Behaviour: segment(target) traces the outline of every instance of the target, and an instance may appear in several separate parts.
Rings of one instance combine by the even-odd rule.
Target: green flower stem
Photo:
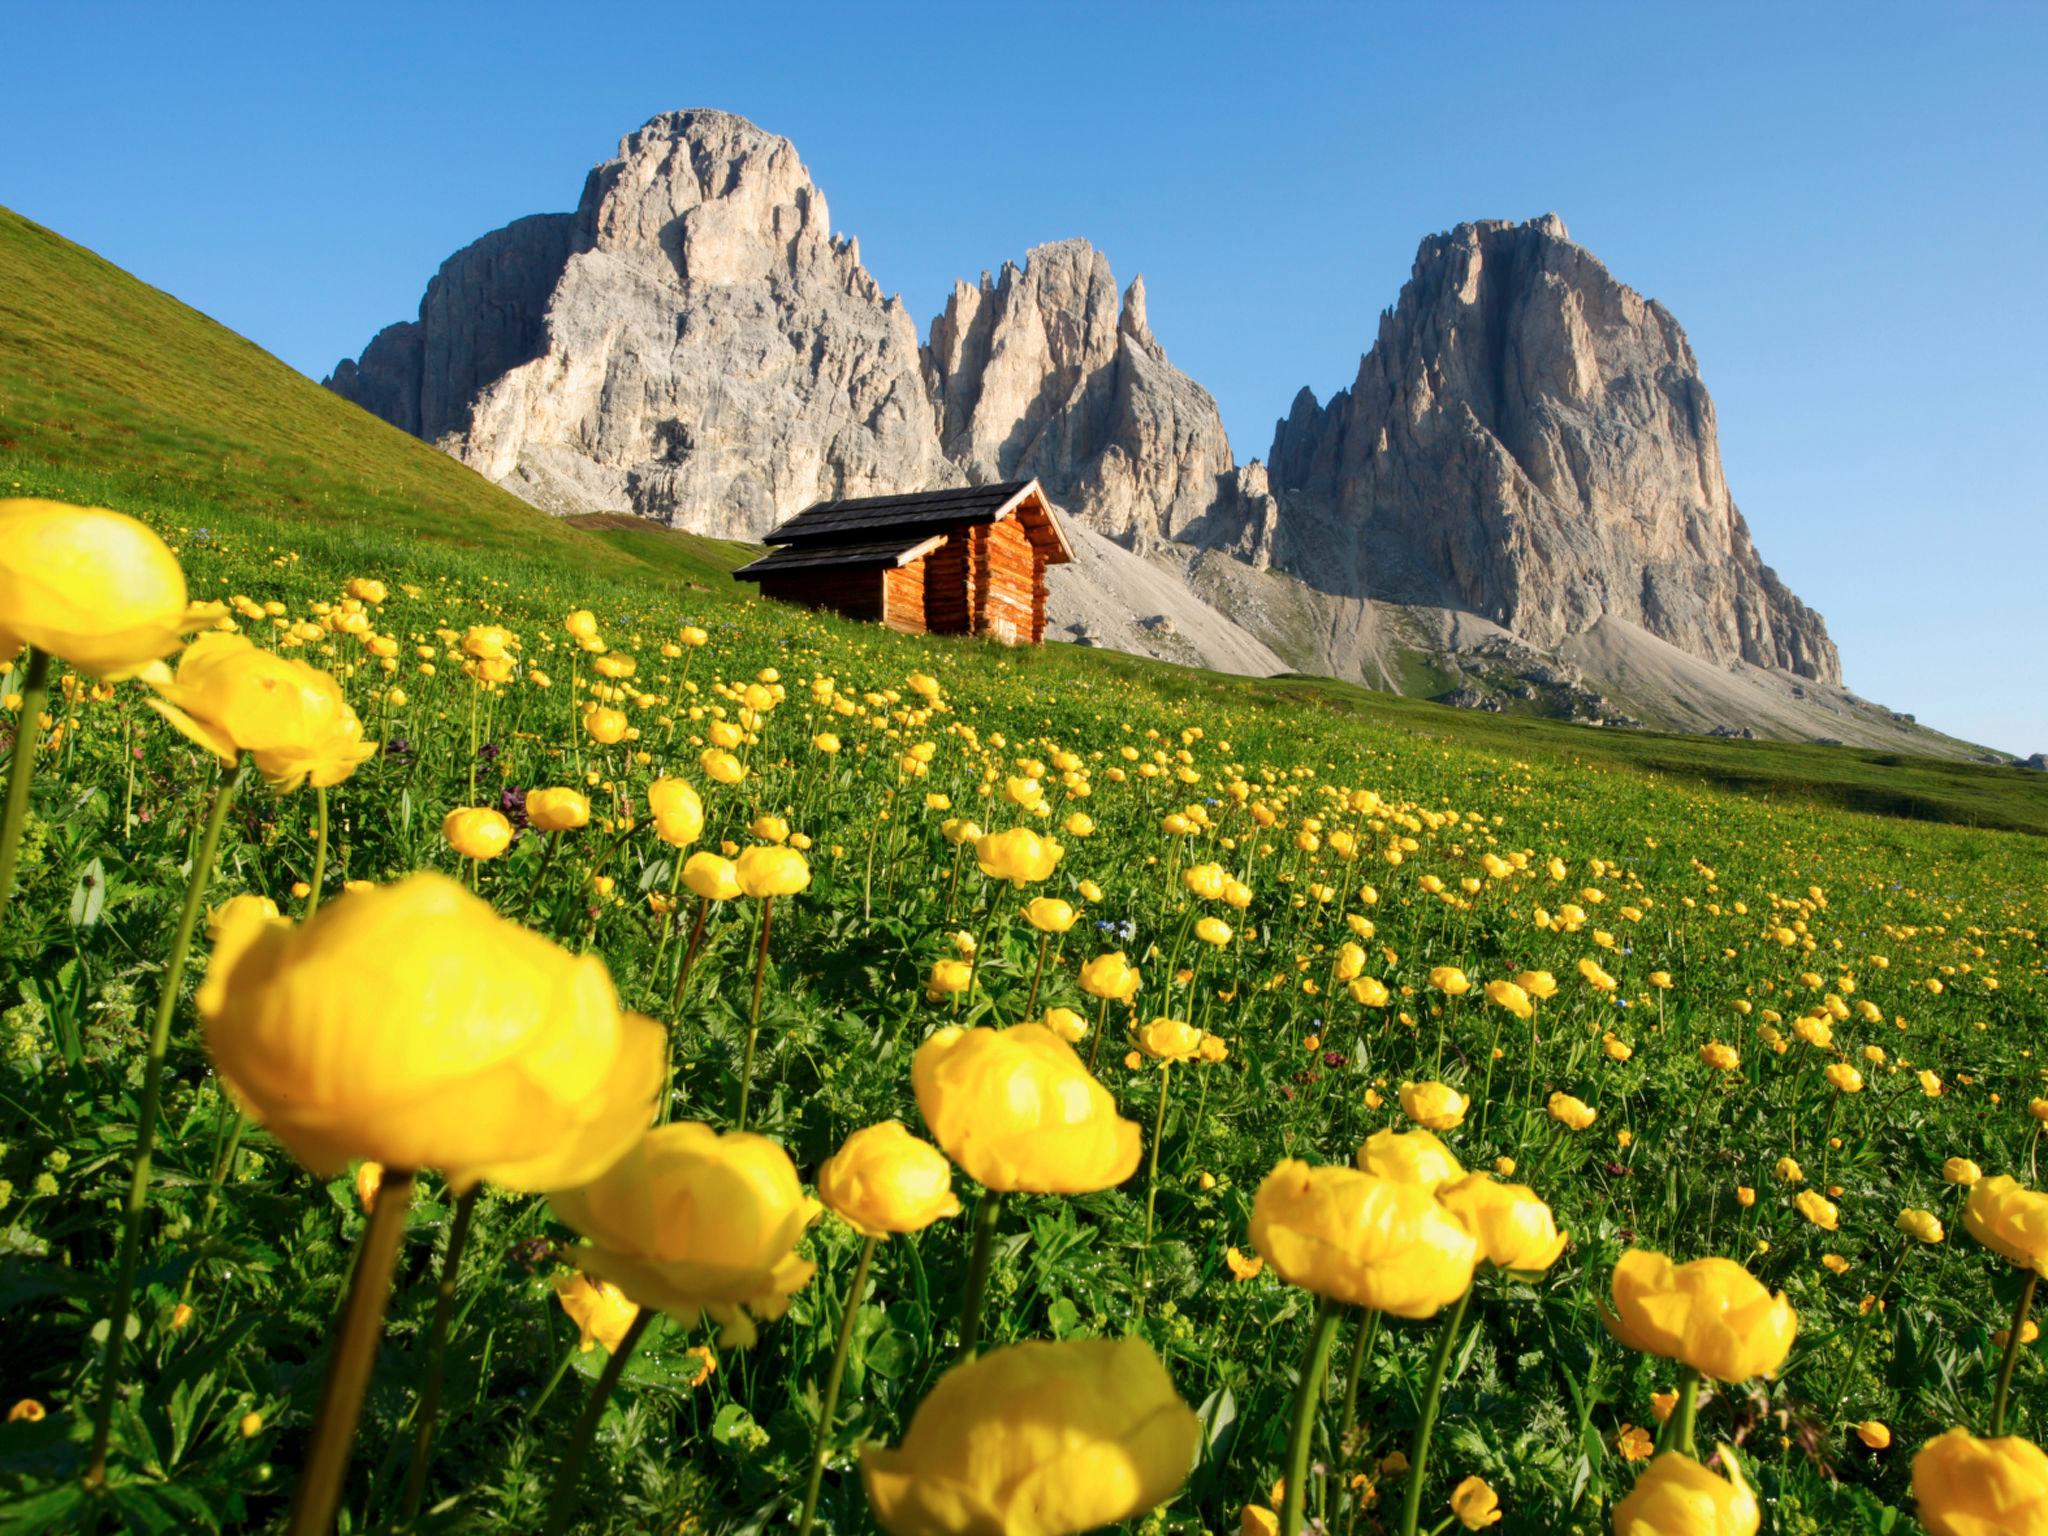
[[[1990,1435],[1995,1438],[2004,1435],[2011,1382],[2039,1276],[2037,1271],[2028,1269],[2012,1319],[1997,1382],[1991,1418]]]
[[[1684,1366],[1679,1377],[1678,1400],[1656,1440],[1656,1451],[1672,1450],[1696,1459],[1695,1428],[1700,1375],[1692,1366]]]
[[[582,1463],[606,1405],[615,1390],[629,1360],[655,1313],[643,1306],[634,1317],[592,1389],[565,1448],[543,1530],[545,1536],[559,1536],[568,1526],[573,1514]]]
[[[1146,1209],[1142,1263],[1142,1277],[1137,1300],[1139,1317],[1143,1317],[1148,1299],[1150,1280],[1150,1249],[1154,1235],[1159,1153],[1169,1092],[1171,1060],[1161,1061],[1158,1098],[1153,1133],[1149,1150]]]
[[[4,809],[0,814],[0,919],[4,919],[15,882],[19,847],[28,807],[40,721],[48,693],[50,659],[46,651],[31,650],[21,692],[22,704],[15,717],[15,730]]]
[[[1356,1411],[1363,1366],[1370,1357],[1380,1326],[1382,1315],[1378,1309],[1361,1308],[1346,1376],[1340,1429],[1336,1442],[1339,1456],[1343,1454],[1344,1444],[1356,1423]]]
[[[746,1130],[748,1107],[757,1045],[761,1004],[771,929],[774,897],[763,897],[759,941],[742,1075],[734,1128],[740,1131]]]
[[[1870,1321],[1879,1311],[1882,1303],[1913,1247],[1913,1239],[1907,1238],[1902,1244],[1898,1256],[1873,1297],[1869,1309],[1859,1316],[1856,1333],[1834,1412],[1839,1413],[1854,1388],[1856,1367],[1868,1332]]]
[[[1828,1114],[1820,1144],[1822,1155],[1820,1186],[1824,1193],[1828,1183],[1832,1151],[1832,1135],[1844,1094],[1837,1089],[1831,1100]]]
[[[1343,1310],[1342,1304],[1324,1297],[1320,1302],[1310,1342],[1301,1366],[1292,1408],[1281,1515],[1281,1536],[1299,1536],[1302,1524],[1313,1424],[1335,1331]]]
[[[1102,1036],[1107,1022],[1109,1006],[1109,999],[1105,997],[1100,1000],[1095,1030],[1087,1060],[1087,1067],[1091,1074],[1095,1071],[1101,1045]]]
[[[543,850],[532,879],[514,917],[518,921],[525,921],[540,893],[547,873],[565,836],[562,832],[544,833]]]
[[[166,964],[150,1041],[137,1128],[136,1153],[124,1209],[124,1219],[93,1440],[86,1481],[89,1486],[103,1486],[139,1256],[142,1221],[146,1206],[170,1028],[182,987],[186,962],[214,865],[226,817],[247,768],[221,779],[189,874],[184,904]]]
[[[481,1189],[479,1182],[458,1196],[447,1246],[440,1266],[435,1305],[427,1344],[426,1378],[418,1400],[412,1457],[406,1473],[401,1508],[401,1524],[411,1524],[424,1497],[432,1447],[445,1381],[446,1344],[459,1281],[460,1267]]]
[[[817,1436],[796,1536],[808,1536],[815,1517],[851,1335],[879,1238],[870,1235],[864,1241],[844,1305],[834,1353],[823,1392]]]
[[[202,1247],[212,1228],[212,1223],[218,1208],[221,1187],[232,1175],[248,1120],[238,1107],[234,1107],[232,1122],[225,1140],[225,1149],[212,1161],[207,1192],[193,1242],[194,1251]],[[198,1276],[199,1262],[197,1257],[188,1269],[180,1291],[180,1304],[188,1304]]]
[[[1409,1458],[1399,1536],[1416,1536],[1427,1469],[1427,1457],[1450,1359],[1472,1296],[1472,1288],[1468,1288],[1452,1307],[1440,1334],[1424,1399]]]
[[[960,1310],[960,1360],[964,1362],[975,1358],[981,1331],[981,1317],[995,1234],[1000,1221],[1003,1191],[987,1190],[977,1210],[973,1242]]]
[[[980,965],[986,949],[987,938],[1007,887],[1007,881],[993,881],[990,896],[976,940],[974,952],[971,958],[968,985],[962,995],[971,1001]]]
[[[1028,1019],[1037,1017],[1036,1006],[1045,968],[1047,955],[1051,940],[1050,933],[1042,933],[1035,967],[1024,1017]]]
[[[305,919],[309,920],[317,914],[322,898],[329,839],[329,807],[326,787],[315,786],[317,828],[315,852],[309,893],[305,910]]]
[[[375,1360],[389,1297],[390,1280],[404,1233],[415,1181],[413,1171],[386,1169],[358,1249],[338,1333],[331,1355],[312,1432],[312,1443],[300,1475],[287,1528],[288,1536],[327,1536],[333,1527],[363,1399]]]

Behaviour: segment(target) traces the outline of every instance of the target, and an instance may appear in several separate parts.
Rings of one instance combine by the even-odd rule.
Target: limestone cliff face
[[[751,537],[815,500],[958,481],[939,450],[920,367],[917,330],[899,301],[885,298],[861,264],[857,243],[831,234],[826,205],[791,145],[726,112],[688,111],[653,118],[589,175],[577,213],[522,220],[460,252],[431,284],[418,321],[383,331],[358,363],[339,366],[329,385],[551,510],[627,510],[717,535]]]
[[[1478,222],[1423,240],[1409,280],[1350,387],[1321,406],[1305,389],[1277,428],[1268,466],[1281,505],[1278,564],[1326,592],[1474,612],[1538,647],[1552,648],[1612,616],[1710,661],[1746,662],[1837,682],[1840,662],[1822,622],[1763,565],[1722,475],[1713,407],[1682,329],[1667,311],[1617,282],[1552,216],[1527,223]]]
[[[945,454],[978,481],[1037,476],[1062,507],[1125,545],[1181,537],[1235,493],[1235,463],[1215,404],[1208,392],[1172,366],[1148,325],[1143,277],[1135,278],[1120,302],[1108,260],[1084,240],[1067,240],[1034,248],[1022,267],[1008,263],[993,281],[985,272],[978,286],[958,282],[924,349],[926,373]]]

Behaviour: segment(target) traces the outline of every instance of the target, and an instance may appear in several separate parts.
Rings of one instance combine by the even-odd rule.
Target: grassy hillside
[[[414,570],[460,577],[486,572],[518,595],[577,594],[599,583],[689,591],[713,609],[752,602],[751,592],[726,578],[750,554],[746,546],[647,527],[621,515],[551,519],[436,451],[333,395],[236,334],[49,230],[0,208],[0,490],[118,506],[215,540],[286,542],[304,563],[340,572],[388,568],[400,549]],[[1191,691],[1288,711],[1337,711],[1387,728],[1522,756],[1534,754],[1637,769],[1772,799],[1983,827],[2048,833],[2048,775],[1851,749],[1609,731],[1460,711],[1325,679],[1229,680],[1099,651],[1053,647],[1014,663],[1065,687],[1106,673],[1175,695]]]

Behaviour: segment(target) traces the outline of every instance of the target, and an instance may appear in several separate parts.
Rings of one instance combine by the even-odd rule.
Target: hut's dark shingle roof
[[[737,570],[734,576],[752,579],[799,569],[834,566],[845,567],[879,565],[900,566],[942,543],[943,536],[912,530],[887,539],[848,543],[808,541],[798,545],[773,549],[769,554]]]
[[[772,545],[807,545],[823,541],[843,546],[859,545],[881,531],[912,530],[938,525],[960,526],[991,522],[1033,482],[1025,480],[916,493],[857,498],[817,504],[794,516],[768,534],[763,542]]]

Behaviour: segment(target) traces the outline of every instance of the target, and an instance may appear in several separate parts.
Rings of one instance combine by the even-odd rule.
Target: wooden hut
[[[878,622],[907,633],[982,634],[1009,644],[1042,642],[1046,615],[1046,567],[1074,558],[1055,511],[1036,480],[818,503],[783,523],[766,536],[772,552],[734,573],[758,584],[764,596]]]

